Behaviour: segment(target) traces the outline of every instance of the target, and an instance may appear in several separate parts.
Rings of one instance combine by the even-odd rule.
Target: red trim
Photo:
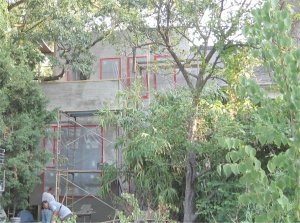
[[[106,60],[118,60],[119,62],[118,61],[119,73],[119,79],[123,78],[122,77],[122,70],[121,59],[120,57],[117,57],[113,58],[100,58],[100,80],[104,79],[103,78],[103,66],[102,62]]]
[[[130,65],[130,61],[128,56],[127,61],[127,86],[129,90],[130,88],[131,81],[129,80],[131,80],[130,77],[130,70],[131,72]]]
[[[131,81],[131,65],[130,60],[134,57],[127,57],[127,85],[128,89],[130,89]],[[145,79],[146,77],[146,95],[142,95],[143,100],[144,99],[148,99],[149,97],[149,92],[148,75],[148,70],[146,73]],[[138,60],[136,59],[142,58],[146,58],[147,60],[147,56],[136,56],[135,58],[136,58],[135,62]],[[143,85],[143,82],[142,83]]]
[[[176,68],[174,64],[173,77],[173,86],[175,90],[176,87]],[[167,58],[172,56],[168,55],[155,55],[154,57],[154,61],[157,61],[158,58]],[[154,75],[154,79],[153,77],[154,83],[154,89],[157,90],[157,74],[156,72],[152,75]]]

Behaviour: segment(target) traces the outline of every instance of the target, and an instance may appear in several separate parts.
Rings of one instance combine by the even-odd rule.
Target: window
[[[52,126],[51,128],[47,129],[47,137],[43,139],[43,146],[46,151],[50,154],[52,155],[52,159],[51,159],[46,163],[46,167],[49,168],[53,168],[55,165],[55,161],[54,156],[56,153],[56,140],[55,135],[57,126]]]
[[[98,166],[98,163],[103,162],[103,138],[101,137],[102,131],[99,127],[95,125],[75,126],[71,125],[67,126],[61,126],[61,141],[60,156],[68,158],[68,164],[62,164],[61,168],[81,170],[96,170]]]
[[[134,76],[134,74],[132,70],[132,67],[133,57],[128,57],[127,60],[127,85],[128,89],[132,89],[137,78],[137,75],[141,75],[142,95],[143,98],[149,98],[149,91],[148,86],[149,88],[148,77],[147,57],[148,56],[136,56],[136,76]]]
[[[69,66],[67,70],[67,74],[66,72],[67,77],[67,81],[83,80],[87,80],[89,78],[80,71],[76,69]]]
[[[121,71],[122,70],[121,65],[121,58],[101,58],[100,61],[100,80],[109,79],[120,79],[122,78]]]
[[[157,90],[166,90],[175,89],[176,87],[176,68],[174,64],[169,55],[158,55],[154,56],[154,75],[153,79],[154,89]]]
[[[83,196],[87,194],[79,188],[82,188],[94,195],[97,195],[97,191],[99,187],[99,173],[96,172],[92,173],[80,173],[81,170],[98,170],[100,166],[104,161],[104,130],[96,125],[86,125],[82,126],[74,125],[65,125],[60,127],[60,144],[58,149],[56,144],[58,139],[54,136],[59,132],[57,126],[53,126],[49,131],[54,134],[44,140],[44,146],[46,150],[51,151],[54,158],[58,152],[59,158],[59,169],[79,170],[79,171],[75,171],[73,175],[65,176],[61,179],[61,195],[66,194],[66,184],[67,186],[66,178],[73,181],[78,187],[74,187],[73,195],[78,196]],[[46,166],[48,167],[44,174],[43,186],[46,188],[55,185],[56,180],[55,177],[55,171],[52,170],[55,165],[54,159]]]

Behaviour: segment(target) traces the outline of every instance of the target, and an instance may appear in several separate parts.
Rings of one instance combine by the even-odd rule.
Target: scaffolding
[[[113,210],[117,210],[115,208],[98,197],[96,196],[77,181],[78,176],[98,174],[98,175],[102,174],[101,167],[103,163],[103,153],[101,156],[101,160],[93,166],[96,168],[84,168],[84,166],[78,166],[78,154],[80,150],[80,141],[84,138],[90,135],[102,140],[102,145],[105,140],[106,143],[113,144],[114,142],[104,137],[96,128],[92,130],[85,125],[79,122],[78,119],[83,117],[88,118],[95,116],[98,112],[96,109],[91,111],[59,111],[55,125],[56,129],[53,142],[55,146],[53,161],[54,165],[53,168],[47,169],[47,171],[52,171],[55,176],[55,195],[56,199],[63,198],[60,200],[74,212],[74,205],[86,197],[92,197]],[[177,73],[177,68],[173,63],[169,61],[167,56],[162,56],[160,60],[154,61],[150,61],[150,51],[142,60],[132,60],[134,63],[134,68],[127,70],[126,78],[119,77],[119,88],[121,84],[123,89],[128,88],[128,80],[132,74],[135,81],[141,82],[146,76],[147,93],[150,100],[150,95],[149,91],[150,87],[150,74],[161,75],[160,79],[171,87],[177,85],[175,77]],[[119,187],[119,193],[126,191],[129,183],[119,177],[116,181]],[[75,195],[78,190],[86,194],[79,199],[75,199]],[[116,160],[118,165],[120,165],[121,159],[119,159],[121,151],[117,149]],[[115,65],[112,69],[113,73],[120,74],[119,66]],[[151,70],[155,64],[160,68],[165,68],[159,71]],[[115,130],[119,135],[119,129]],[[63,160],[65,156],[67,159]]]
[[[55,144],[54,164],[55,164],[54,168],[47,169],[47,171],[54,171],[55,177],[55,196],[58,201],[61,198],[60,202],[69,207],[74,212],[74,205],[78,202],[87,197],[91,197],[105,205],[113,210],[117,210],[115,208],[92,193],[76,182],[76,177],[80,174],[101,174],[102,172],[100,163],[103,161],[103,156],[97,165],[95,169],[87,168],[77,168],[76,165],[78,162],[76,155],[79,149],[79,140],[81,140],[89,135],[92,135],[113,145],[113,142],[107,139],[100,133],[95,130],[91,129],[77,121],[77,118],[83,116],[87,117],[95,115],[96,111],[84,111],[68,112],[58,111],[58,118],[56,124],[56,129],[53,140]],[[75,200],[75,190],[83,192],[85,195],[80,198]],[[82,135],[78,128],[83,129],[85,134]]]

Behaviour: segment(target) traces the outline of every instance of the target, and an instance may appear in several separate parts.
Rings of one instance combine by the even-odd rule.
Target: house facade
[[[42,192],[50,187],[55,188],[55,194],[58,199],[79,215],[78,221],[84,221],[86,216],[93,222],[105,221],[114,218],[115,208],[112,200],[99,198],[100,184],[99,178],[103,173],[101,167],[106,163],[118,165],[122,165],[122,154],[119,148],[115,148],[114,142],[121,133],[120,129],[116,126],[103,127],[99,126],[98,111],[107,106],[112,110],[121,109],[121,104],[118,98],[118,94],[123,91],[132,89],[138,79],[141,86],[141,97],[145,104],[150,102],[156,92],[166,91],[177,89],[186,85],[184,78],[172,61],[170,56],[164,53],[154,54],[147,48],[137,50],[135,60],[130,50],[121,53],[114,47],[108,44],[106,45],[96,44],[91,50],[96,59],[93,68],[94,72],[88,80],[83,80],[82,75],[70,67],[62,78],[56,81],[42,82],[42,88],[49,101],[48,109],[57,109],[57,117],[48,130],[49,136],[43,140],[42,146],[52,157],[48,163],[42,176],[42,184],[37,186],[30,198],[30,204],[39,207]],[[120,179],[116,179],[112,186],[114,192],[118,195],[123,192],[131,191],[133,185]],[[267,86],[271,84],[270,79],[261,69],[254,78],[261,84]],[[198,73],[199,65],[195,63],[188,68],[191,73]],[[83,211],[82,207],[89,207]]]
[[[114,204],[109,200],[104,200],[99,197],[100,184],[99,177],[103,173],[101,168],[104,163],[122,165],[122,155],[119,149],[115,149],[114,143],[121,131],[115,126],[103,127],[99,126],[98,111],[108,105],[111,110],[117,110],[121,108],[117,95],[124,90],[131,90],[138,79],[141,86],[141,98],[146,103],[150,102],[155,92],[175,89],[185,85],[185,81],[171,61],[169,56],[165,54],[151,54],[147,48],[137,50],[135,61],[130,51],[120,54],[115,48],[109,45],[96,44],[91,50],[96,59],[93,68],[94,72],[88,80],[82,80],[81,74],[70,67],[61,79],[56,81],[42,82],[42,88],[49,101],[48,109],[57,109],[57,117],[48,130],[48,137],[42,140],[42,147],[50,153],[51,157],[42,175],[42,183],[36,187],[30,198],[30,204],[38,207],[41,202],[41,194],[50,187],[55,188],[55,194],[58,199],[80,215],[79,221],[84,221],[83,217],[87,217],[93,222],[105,221],[113,218],[115,213]],[[130,182],[125,182],[117,178],[112,186],[114,191],[117,195],[122,192],[131,190]],[[85,210],[86,215],[80,210],[88,205],[90,212]],[[164,68],[158,70],[159,64],[164,64]]]

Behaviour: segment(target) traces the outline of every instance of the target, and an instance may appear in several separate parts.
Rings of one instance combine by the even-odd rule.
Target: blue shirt
[[[63,219],[68,215],[72,213],[70,209],[67,207],[58,202],[54,201],[50,201],[52,202],[49,202],[49,209],[53,211],[54,212],[58,212],[60,219]]]

